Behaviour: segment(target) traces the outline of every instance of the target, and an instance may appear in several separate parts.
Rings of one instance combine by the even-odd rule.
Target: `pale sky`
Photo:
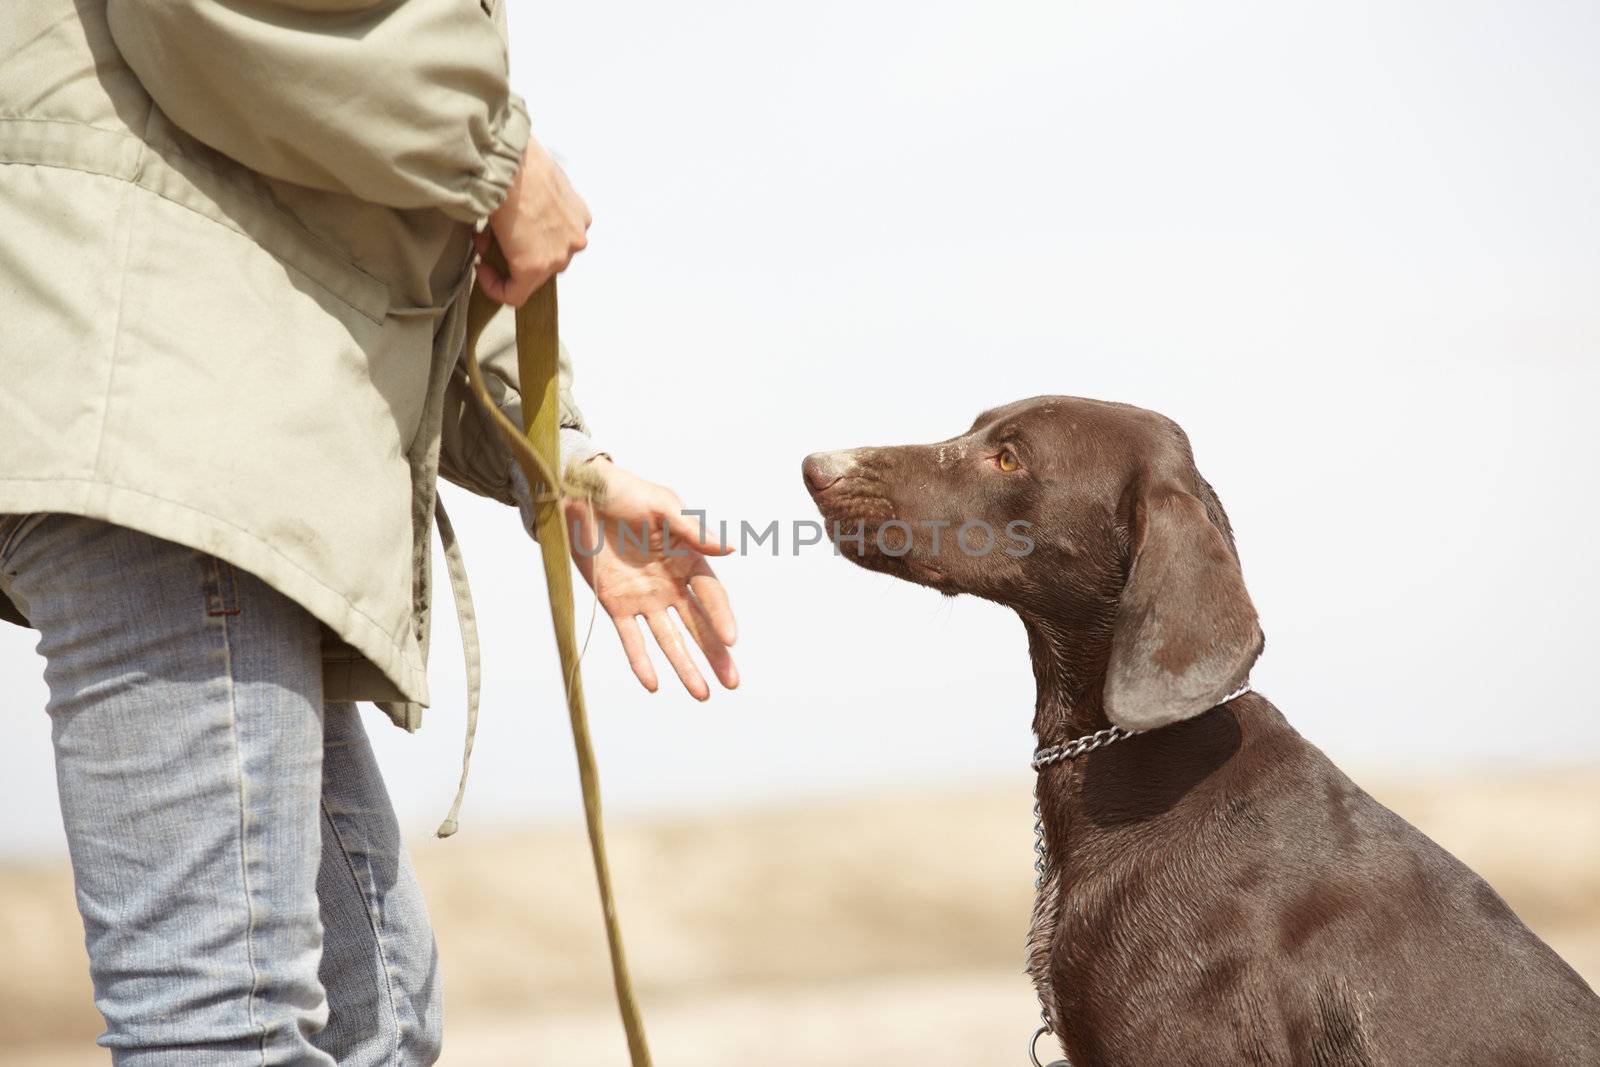
[[[1469,766],[1587,762],[1600,768],[1600,697],[1592,681],[1600,584],[1594,538],[1600,343],[1600,9],[1590,2],[786,4],[518,3],[513,13],[515,83],[595,212],[591,245],[562,283],[564,333],[577,358],[579,397],[605,449],[733,523],[814,518],[798,464],[813,449],[945,439],[985,407],[1042,392],[1135,402],[1180,420],[1230,513],[1269,644],[1254,679],[1299,728],[1347,768],[1431,773]],[[869,575],[815,547],[794,558],[786,553],[720,562],[740,620],[742,688],[701,707],[671,686],[652,698],[636,686],[603,617],[585,665],[609,809],[626,814],[993,780],[1027,782],[1032,686],[1021,627],[1006,610]],[[537,556],[508,510],[454,491],[450,501],[475,583],[486,647],[483,727],[462,832],[521,819],[579,819],[576,780],[547,623],[524,623],[522,603],[540,592]],[[0,626],[0,854],[60,852],[44,692],[31,632]],[[423,835],[443,816],[458,767],[464,684],[446,590],[439,591],[431,719],[411,738],[367,714],[407,830]]]

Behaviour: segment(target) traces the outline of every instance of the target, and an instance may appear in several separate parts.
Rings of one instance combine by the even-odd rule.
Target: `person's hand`
[[[477,264],[477,282],[491,298],[503,304],[520,306],[548,279],[566,268],[575,254],[586,247],[591,215],[562,170],[532,137],[503,204],[489,216],[489,227],[473,240],[480,254],[488,253],[491,232],[501,248],[511,272],[506,278],[482,261]]]
[[[708,700],[711,692],[687,648],[671,612],[689,631],[722,686],[732,690],[740,680],[729,650],[737,635],[727,594],[707,563],[706,555],[723,555],[733,551],[702,535],[699,521],[682,513],[682,503],[672,491],[644,480],[601,457],[590,462],[606,484],[603,508],[580,500],[567,501],[566,511],[574,561],[615,625],[633,671],[646,690],[657,692],[659,682],[637,622],[641,616],[686,689],[698,700]]]

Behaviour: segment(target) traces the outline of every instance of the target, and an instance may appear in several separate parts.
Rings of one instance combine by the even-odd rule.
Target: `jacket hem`
[[[425,664],[415,661],[392,635],[340,593],[321,582],[281,552],[232,522],[142,491],[86,479],[32,479],[0,478],[0,514],[44,512],[70,514],[119,525],[209,554],[245,570],[297,603],[341,638],[367,662],[347,658],[324,661],[325,689],[338,695],[332,699],[387,701],[398,697],[426,708],[429,698]],[[415,721],[398,724],[415,729]]]

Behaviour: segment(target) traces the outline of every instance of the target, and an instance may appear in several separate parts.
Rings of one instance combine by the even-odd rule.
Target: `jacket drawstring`
[[[465,795],[478,723],[481,686],[481,651],[475,611],[463,556],[454,530],[442,500],[436,498],[435,513],[456,609],[466,668],[467,700],[466,732],[462,760],[462,769],[457,791],[447,816],[436,832],[442,839],[453,835],[458,830],[458,819]]]

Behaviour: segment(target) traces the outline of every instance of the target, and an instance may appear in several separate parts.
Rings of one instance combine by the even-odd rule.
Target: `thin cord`
[[[591,640],[598,612],[598,574],[596,573],[596,582],[592,585],[591,614],[587,627],[584,641],[567,676],[565,688],[567,693],[570,694],[573,681],[585,656]],[[596,509],[592,498],[586,498],[591,524],[596,522]],[[603,529],[597,529],[599,536],[603,537]]]

